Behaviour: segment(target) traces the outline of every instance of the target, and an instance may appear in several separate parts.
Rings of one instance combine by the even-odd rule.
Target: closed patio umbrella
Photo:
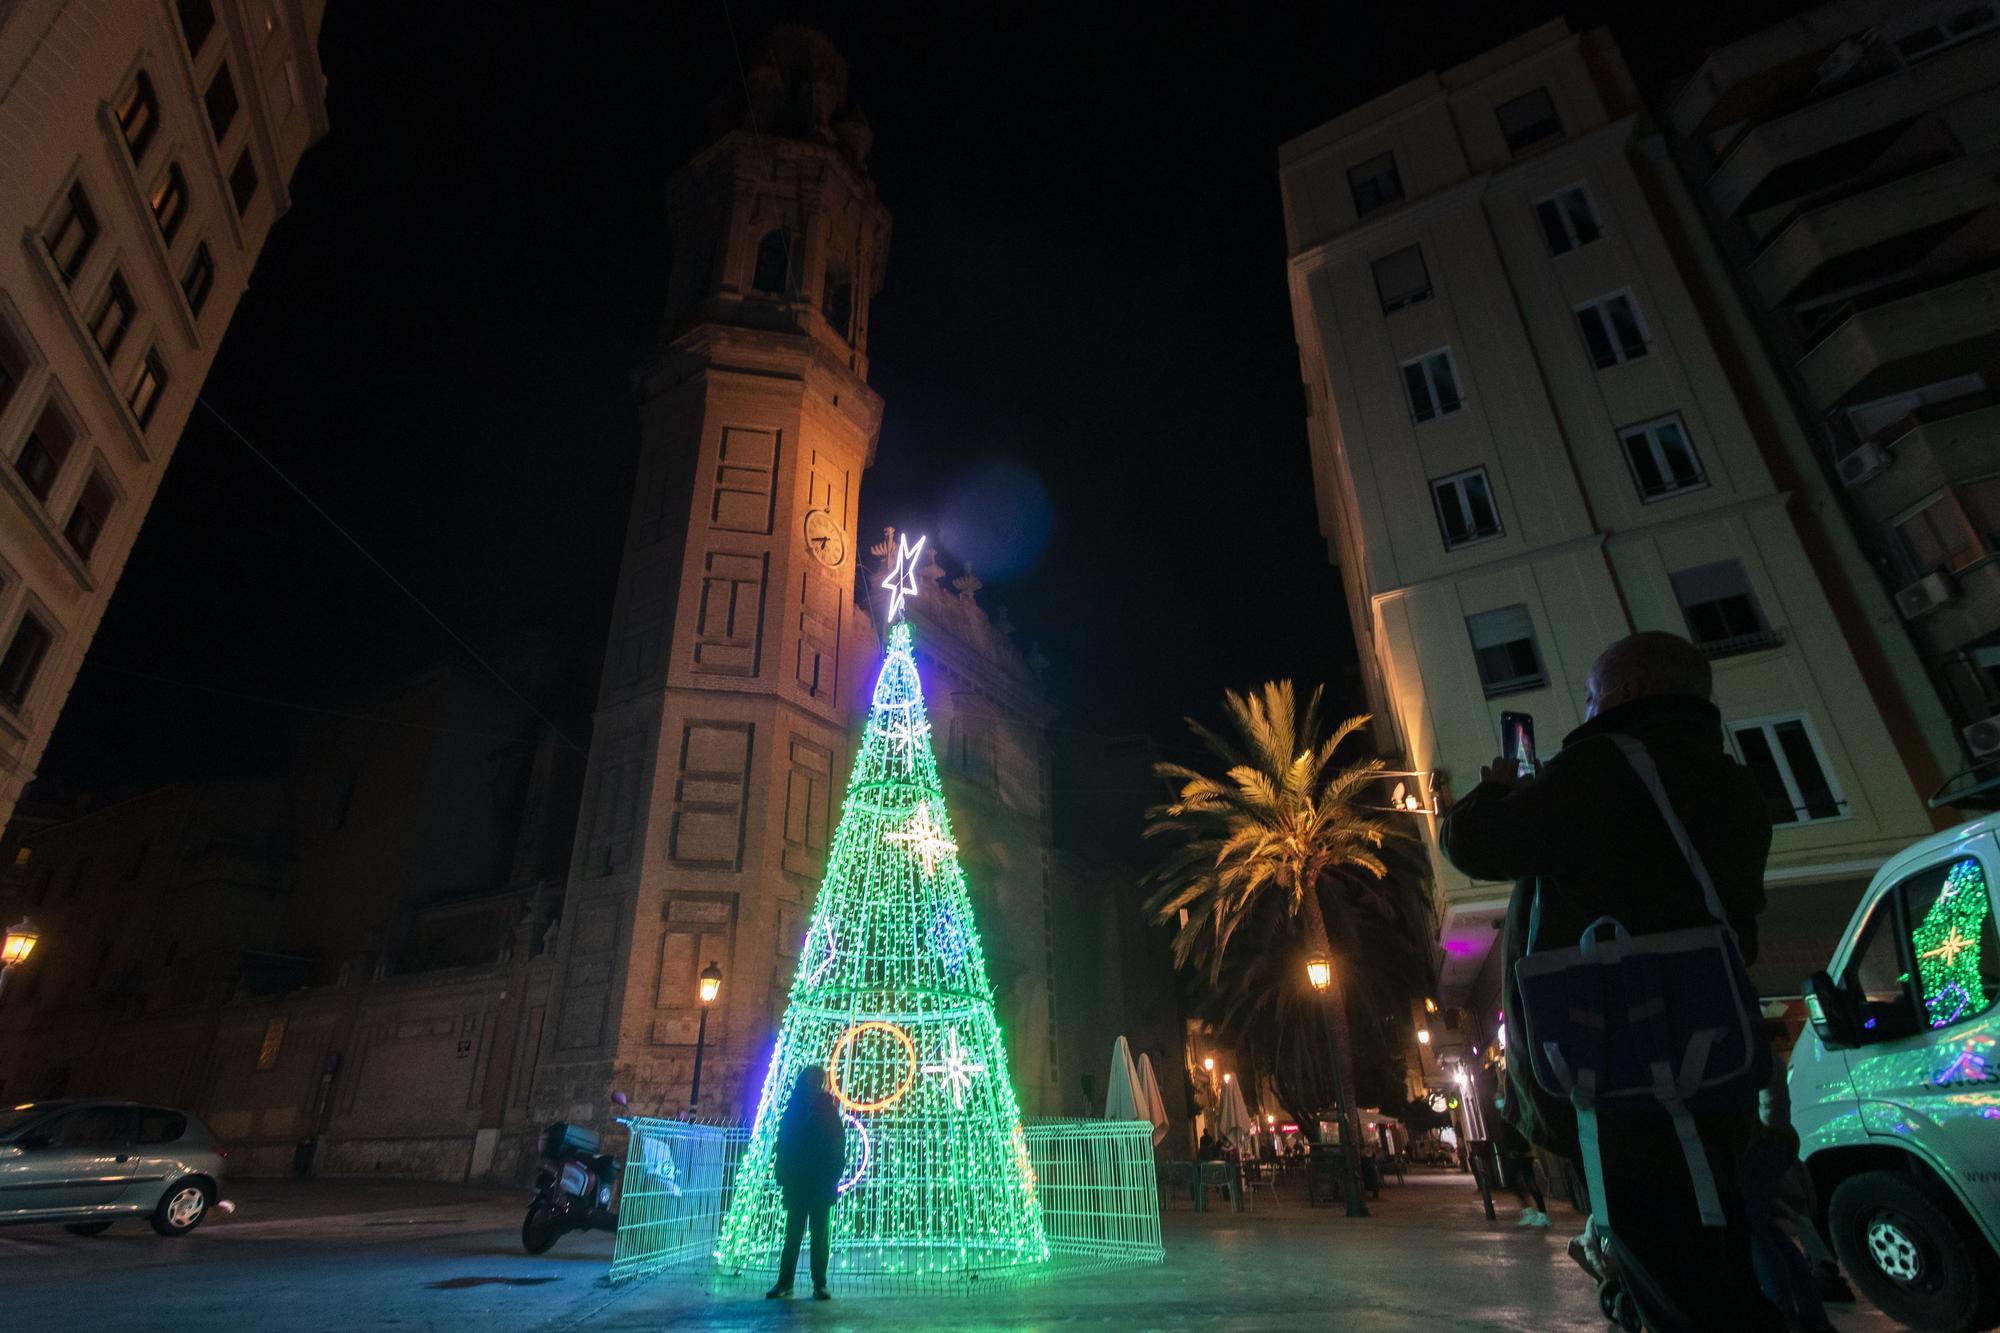
[[[1238,1084],[1231,1080],[1224,1087],[1219,1116],[1221,1133],[1233,1139],[1241,1146],[1246,1146],[1255,1128]]]
[[[1149,1119],[1153,1125],[1152,1142],[1156,1148],[1168,1137],[1169,1126],[1160,1087],[1149,1054],[1142,1053],[1139,1058],[1138,1072],[1144,1104],[1140,1118]]]
[[[1139,1080],[1131,1058],[1127,1039],[1122,1035],[1115,1039],[1107,1082],[1104,1118],[1108,1120],[1141,1120],[1149,1118],[1141,1106]]]

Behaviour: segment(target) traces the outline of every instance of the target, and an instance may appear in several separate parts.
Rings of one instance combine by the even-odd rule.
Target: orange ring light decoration
[[[873,1020],[849,1026],[836,1041],[829,1060],[828,1077],[832,1092],[843,1109],[859,1113],[867,1113],[885,1109],[901,1099],[912,1088],[917,1068],[917,1059],[913,1041],[901,1027],[883,1020]],[[842,1055],[861,1034],[872,1029],[890,1033],[901,1045],[907,1066],[898,1086],[884,1098],[863,1104],[850,1098],[840,1084],[839,1072]]]

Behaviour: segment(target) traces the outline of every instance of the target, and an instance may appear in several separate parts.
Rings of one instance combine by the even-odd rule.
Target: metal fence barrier
[[[1150,1123],[1094,1120],[1029,1120],[1023,1126],[1052,1261],[1016,1275],[1025,1277],[1163,1260],[1158,1195]],[[713,1257],[735,1185],[738,1166],[749,1138],[749,1129],[637,1117],[628,1122],[629,1136],[611,1278],[620,1281]],[[836,1209],[834,1247],[842,1248]]]

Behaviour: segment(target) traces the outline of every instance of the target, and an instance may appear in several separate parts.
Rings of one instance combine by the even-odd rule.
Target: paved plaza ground
[[[230,1190],[240,1209],[179,1242],[160,1239],[138,1222],[89,1240],[44,1227],[0,1230],[0,1271],[10,1328],[135,1330],[177,1326],[230,1330],[534,1330],[950,1328],[1303,1329],[1603,1329],[1591,1289],[1562,1252],[1578,1220],[1564,1209],[1549,1232],[1519,1229],[1510,1209],[1489,1224],[1467,1176],[1413,1172],[1406,1184],[1391,1183],[1367,1221],[1288,1199],[1250,1212],[1171,1210],[1165,1215],[1166,1263],[954,1296],[885,1296],[847,1290],[830,1303],[762,1300],[760,1282],[714,1280],[705,1267],[613,1287],[604,1280],[610,1236],[568,1236],[544,1257],[524,1255],[516,1239],[525,1193],[443,1187],[247,1182]],[[1866,1305],[1830,1310],[1844,1331],[1887,1329],[1892,1325]]]

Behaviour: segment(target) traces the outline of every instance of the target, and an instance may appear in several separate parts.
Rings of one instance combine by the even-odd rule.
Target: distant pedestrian
[[[1203,1162],[1221,1160],[1222,1155],[1215,1138],[1210,1130],[1204,1129],[1200,1137],[1197,1152],[1197,1161]]]
[[[1519,1226],[1546,1228],[1552,1224],[1546,1210],[1546,1201],[1539,1187],[1532,1147],[1523,1135],[1503,1117],[1507,1099],[1503,1095],[1494,1097],[1488,1122],[1498,1164],[1522,1208]]]
[[[1506,1118],[1532,1142],[1580,1167],[1594,1154],[1605,1196],[1590,1201],[1622,1279],[1653,1333],[1716,1329],[1765,1330],[1784,1326],[1757,1284],[1737,1167],[1755,1121],[1755,1088],[1730,1088],[1728,1104],[1708,1104],[1688,1115],[1697,1140],[1690,1156],[1668,1112],[1620,1108],[1595,1112],[1596,1154],[1581,1147],[1578,1114],[1569,1100],[1541,1086],[1528,1057],[1539,1048],[1527,1027],[1517,966],[1534,952],[1573,949],[1601,918],[1613,917],[1634,937],[1728,925],[1743,961],[1754,961],[1771,827],[1767,803],[1755,781],[1727,751],[1707,660],[1684,638],[1653,630],[1614,642],[1593,664],[1587,678],[1586,718],[1538,775],[1524,780],[1515,757],[1497,758],[1447,816],[1439,837],[1446,859],[1473,879],[1517,881],[1507,914],[1502,978],[1508,1046],[1522,1058],[1510,1062]]]
[[[775,1173],[787,1211],[787,1224],[778,1283],[766,1293],[767,1298],[789,1297],[792,1293],[802,1239],[809,1223],[811,1230],[811,1267],[815,1299],[830,1299],[827,1282],[830,1247],[830,1213],[845,1160],[845,1130],[836,1101],[825,1089],[825,1071],[815,1065],[800,1070],[779,1125],[775,1151]]]

